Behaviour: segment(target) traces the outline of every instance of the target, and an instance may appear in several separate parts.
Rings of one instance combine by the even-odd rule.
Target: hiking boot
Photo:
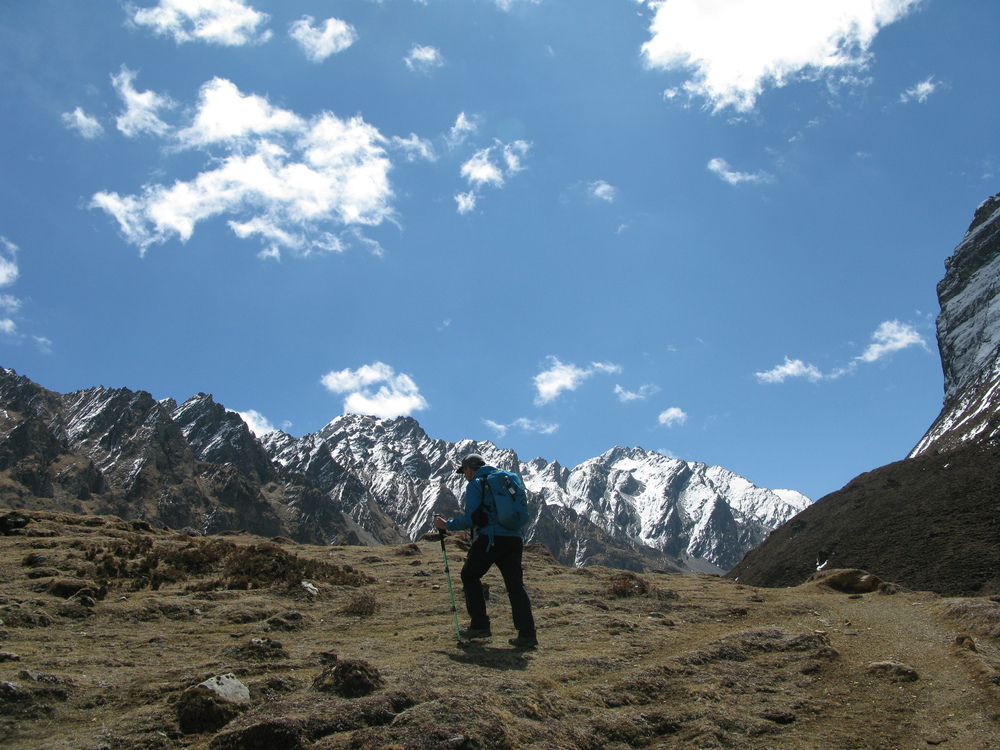
[[[461,630],[461,638],[466,640],[492,638],[492,633],[490,627],[481,628],[470,626]]]
[[[538,645],[538,639],[534,636],[527,636],[519,635],[518,637],[509,639],[508,643],[518,649],[535,649]]]

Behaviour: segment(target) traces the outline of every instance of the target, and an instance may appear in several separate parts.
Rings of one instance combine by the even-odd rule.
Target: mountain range
[[[171,399],[157,400],[145,392],[97,387],[67,394],[54,393],[7,368],[0,375],[0,504],[15,509],[39,509],[114,515],[201,534],[243,529],[262,536],[285,536],[304,543],[381,545],[412,541],[429,530],[432,514],[457,515],[465,481],[454,474],[454,467],[467,453],[481,453],[491,465],[520,473],[529,491],[534,514],[526,538],[546,544],[559,561],[572,565],[602,564],[621,568],[721,572],[731,567],[778,525],[808,505],[810,499],[792,490],[766,490],[723,468],[674,459],[639,448],[617,447],[572,469],[539,458],[523,463],[513,451],[466,439],[455,444],[429,438],[413,418],[382,419],[351,414],[339,416],[318,432],[297,438],[277,430],[257,439],[239,415],[201,393],[179,405]]]

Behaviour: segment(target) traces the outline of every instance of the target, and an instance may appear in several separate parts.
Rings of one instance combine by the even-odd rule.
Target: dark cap
[[[461,463],[454,473],[460,474],[467,468],[472,468],[477,470],[486,464],[485,460],[478,454],[469,454],[463,458]]]

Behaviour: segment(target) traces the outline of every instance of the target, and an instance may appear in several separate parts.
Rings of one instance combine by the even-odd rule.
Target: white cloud
[[[263,97],[256,95],[243,95],[232,82],[225,79],[215,78],[201,86],[199,93],[199,102],[191,126],[178,132],[177,137],[182,146],[204,146],[273,133],[300,130],[304,124],[301,118],[289,111],[274,107]]]
[[[342,20],[334,18],[328,18],[323,23],[322,28],[313,27],[314,18],[307,15],[290,25],[289,36],[297,42],[309,60],[315,63],[320,63],[333,54],[346,50],[357,40],[357,34],[354,27]]]
[[[927,344],[914,327],[896,320],[882,322],[872,336],[873,341],[861,356],[855,359],[866,363],[874,362],[892,353],[914,346],[920,346],[926,349]]]
[[[236,412],[246,424],[250,430],[255,436],[260,437],[277,429],[260,413],[255,410],[249,410],[244,412]]]
[[[499,187],[504,184],[504,178],[503,171],[491,158],[493,148],[491,147],[476,152],[461,168],[461,175],[474,187],[479,187],[487,184]]]
[[[393,217],[393,193],[388,177],[391,166],[386,150],[387,139],[358,116],[345,121],[326,111],[308,119],[270,105],[263,97],[243,94],[228,80],[214,79],[203,86],[191,126],[177,131],[175,141],[182,147],[213,145],[224,152],[212,155],[205,169],[189,181],[146,185],[140,194],[123,196],[113,192],[95,193],[90,206],[102,209],[115,218],[125,239],[145,252],[151,245],[162,243],[173,237],[188,241],[199,222],[219,216],[230,216],[229,226],[239,238],[257,237],[265,244],[264,256],[277,257],[285,250],[301,256],[343,250],[351,236],[359,240],[358,227],[377,225]],[[336,235],[332,230],[338,226],[344,231]]]
[[[425,161],[436,161],[437,157],[431,142],[421,138],[415,134],[411,133],[410,137],[404,138],[397,136],[392,137],[390,142],[393,148],[397,149],[403,152],[407,160],[412,162],[420,160]]]
[[[3,294],[0,297],[0,310],[10,313],[15,313],[19,311],[22,304],[21,300],[11,295]]]
[[[61,118],[66,127],[77,132],[84,138],[89,140],[97,138],[104,132],[104,128],[96,118],[87,114],[79,106],[72,112],[62,113]]]
[[[422,73],[428,73],[434,69],[444,65],[444,59],[441,53],[437,48],[430,46],[414,45],[408,54],[404,59],[404,62],[411,71]]]
[[[19,270],[17,262],[17,255],[20,250],[18,246],[5,237],[0,237],[0,287],[9,286],[16,282],[19,276]],[[14,300],[8,296],[5,296],[6,300]],[[9,302],[7,306],[9,310],[11,302]]]
[[[457,210],[459,214],[464,215],[469,213],[475,209],[477,198],[475,192],[470,191],[465,193],[459,193],[454,196],[457,206]]]
[[[671,428],[675,426],[683,425],[686,421],[688,416],[683,410],[677,407],[672,407],[660,413],[658,419],[659,425]]]
[[[119,73],[111,77],[113,84],[126,109],[116,118],[116,126],[126,137],[135,137],[143,133],[163,136],[171,129],[159,116],[159,110],[172,108],[174,104],[170,98],[151,91],[140,92],[135,89],[133,83],[137,74],[123,65]]]
[[[158,35],[172,37],[177,44],[195,41],[231,46],[240,46],[252,43],[264,43],[272,36],[269,30],[258,32],[258,28],[267,23],[269,16],[250,7],[242,0],[160,0],[159,4],[152,8],[139,9],[129,2],[125,6],[134,25],[150,27]]]
[[[19,342],[25,338],[19,331],[18,315],[22,307],[22,300],[10,294],[0,294],[0,310],[4,314],[0,321],[0,334]],[[20,276],[17,256],[20,252],[20,248],[6,237],[0,235],[0,287],[6,287],[11,286],[17,282]],[[51,342],[43,337],[33,336],[36,344],[41,352],[46,354],[51,352]]]
[[[734,186],[744,182],[749,183],[769,183],[774,181],[773,176],[765,172],[749,173],[732,171],[729,164],[723,158],[714,158],[708,164],[709,171],[716,175],[729,184]]]
[[[914,100],[920,103],[925,103],[930,96],[937,90],[939,83],[933,80],[933,76],[929,76],[928,78],[905,91],[900,97],[901,103],[907,103]]]
[[[784,363],[768,371],[755,373],[755,377],[761,382],[768,383],[780,383],[790,378],[804,377],[812,382],[817,382],[824,377],[821,371],[813,365],[805,363],[800,359],[792,360],[785,356]]]
[[[464,111],[457,116],[456,121],[445,138],[447,144],[452,150],[463,143],[468,137],[478,131],[478,125],[475,117],[469,118]]]
[[[344,405],[345,413],[367,414],[383,418],[391,418],[408,415],[415,411],[427,409],[428,405],[411,377],[405,374],[397,374],[390,366],[377,361],[370,365],[366,365],[354,370],[331,371],[322,377],[321,382],[330,391],[337,394],[346,394]]]
[[[660,391],[658,386],[651,384],[645,384],[640,387],[638,391],[633,392],[627,390],[620,385],[615,385],[614,392],[622,403],[626,403],[639,400],[645,400],[650,396]]]
[[[574,391],[587,379],[596,374],[609,374],[621,372],[621,367],[610,363],[592,363],[588,368],[581,368],[572,364],[564,364],[557,358],[549,355],[548,359],[550,367],[534,377],[537,394],[534,402],[538,405],[549,403],[557,398],[564,391]]]
[[[681,88],[691,97],[703,98],[716,112],[729,107],[739,111],[750,111],[766,87],[779,87],[793,81],[848,76],[865,68],[870,57],[869,48],[880,29],[906,16],[923,0],[839,0],[835,2],[813,2],[794,0],[671,0],[648,3],[655,13],[650,27],[651,37],[641,49],[649,68],[684,71],[691,75]]]
[[[588,184],[588,193],[593,198],[609,202],[614,202],[617,196],[617,189],[603,180],[598,180]]]
[[[520,2],[526,2],[532,4],[538,4],[541,0],[493,0],[497,7],[504,11],[510,11],[514,6]]]
[[[484,186],[503,187],[507,179],[524,169],[523,162],[531,145],[528,142],[520,140],[505,144],[497,140],[493,146],[479,150],[461,166],[460,172],[472,189],[467,193],[455,196],[460,214],[468,213],[475,205],[479,190]]]
[[[515,429],[528,433],[547,434],[552,434],[559,430],[559,425],[538,420],[533,420],[526,418],[520,418],[508,425],[498,423],[491,420],[484,419],[482,422],[495,432],[499,438],[503,438],[510,430]]]
[[[799,359],[792,360],[785,356],[784,363],[768,371],[755,373],[755,377],[762,383],[781,383],[790,378],[805,378],[813,383],[823,380],[834,380],[854,372],[859,363],[873,363],[891,354],[913,346],[919,346],[927,350],[927,343],[914,327],[896,320],[882,322],[872,335],[872,342],[861,355],[853,358],[848,364],[825,373],[812,364],[807,364]]]

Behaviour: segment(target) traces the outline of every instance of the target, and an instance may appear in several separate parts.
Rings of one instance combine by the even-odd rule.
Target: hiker
[[[465,494],[464,515],[447,521],[437,514],[434,518],[434,527],[440,531],[473,529],[473,542],[461,572],[461,577],[470,624],[460,635],[465,639],[488,638],[492,635],[481,579],[494,563],[502,575],[510,602],[513,620],[518,636],[507,641],[517,648],[532,649],[538,644],[529,596],[524,586],[522,565],[523,535],[520,530],[513,531],[490,519],[484,505],[484,492],[485,478],[496,469],[488,465],[479,454],[470,454],[464,457],[455,473],[463,475],[468,482]]]

